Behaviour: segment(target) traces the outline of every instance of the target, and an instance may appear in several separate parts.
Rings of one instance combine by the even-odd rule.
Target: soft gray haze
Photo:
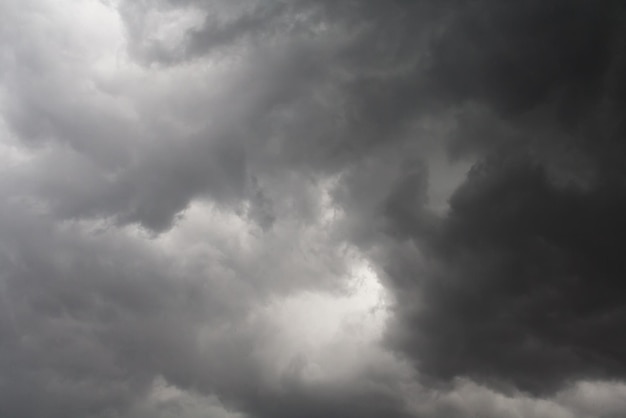
[[[0,418],[43,418],[618,418],[626,415],[626,103],[626,3],[614,0],[0,0]]]

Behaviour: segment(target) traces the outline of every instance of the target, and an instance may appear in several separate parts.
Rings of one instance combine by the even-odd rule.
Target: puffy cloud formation
[[[625,300],[626,125],[626,8],[621,1],[371,0],[3,0],[0,9],[0,413],[6,417],[167,418],[467,417],[606,418],[626,415]]]

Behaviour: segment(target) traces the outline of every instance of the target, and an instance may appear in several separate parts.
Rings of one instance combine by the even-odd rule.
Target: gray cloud
[[[0,366],[0,414],[8,416],[89,417],[452,417],[456,416],[607,417],[623,415],[624,342],[619,333],[624,324],[622,238],[625,205],[624,170],[623,6],[618,2],[565,1],[510,3],[491,1],[214,1],[180,0],[54,2],[9,0],[0,6],[0,148]]]
[[[451,145],[455,155],[472,155],[480,159],[462,186],[451,196],[449,212],[436,223],[422,220],[418,203],[408,217],[400,212],[385,214],[415,241],[428,262],[415,267],[392,254],[388,262],[391,276],[405,287],[407,276],[420,275],[421,304],[406,303],[407,321],[397,337],[405,349],[414,354],[422,372],[441,377],[467,375],[485,382],[510,384],[537,393],[558,389],[564,382],[587,377],[623,377],[618,331],[623,315],[620,279],[624,273],[619,254],[624,196],[621,167],[610,155],[623,155],[623,128],[614,110],[619,104],[613,72],[623,65],[621,56],[614,53],[620,40],[614,36],[622,30],[609,5],[597,8],[586,2],[524,6],[514,12],[498,6],[462,14],[434,50],[437,75],[443,78],[446,91],[464,103]],[[404,194],[406,203],[414,198]]]

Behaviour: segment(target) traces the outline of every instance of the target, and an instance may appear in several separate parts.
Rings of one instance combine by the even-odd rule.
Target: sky
[[[618,418],[626,415],[626,141],[626,3],[613,0],[0,0],[0,416],[10,418],[509,418]]]

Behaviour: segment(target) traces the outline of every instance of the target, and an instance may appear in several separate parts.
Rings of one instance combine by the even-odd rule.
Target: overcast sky
[[[614,0],[0,0],[0,417],[13,418],[613,418],[626,415],[626,2]]]

